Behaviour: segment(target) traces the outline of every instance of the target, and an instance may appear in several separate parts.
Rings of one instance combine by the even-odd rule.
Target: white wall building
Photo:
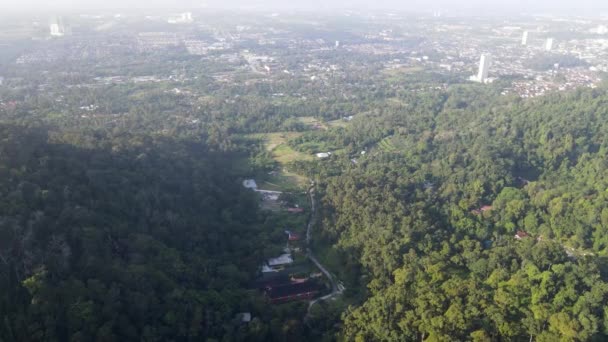
[[[62,18],[54,18],[51,20],[50,27],[50,35],[54,37],[60,37],[65,35],[65,28],[61,19]]]
[[[192,23],[194,20],[191,12],[185,12],[178,15],[180,16],[170,18],[168,19],[168,23],[173,24],[185,24]]]
[[[548,38],[546,41],[545,46],[545,50],[547,51],[551,51],[553,47],[554,41],[554,39],[552,38]]]
[[[482,83],[486,83],[491,62],[491,56],[486,54],[482,54],[480,58],[479,68],[477,76],[472,76],[472,80]]]

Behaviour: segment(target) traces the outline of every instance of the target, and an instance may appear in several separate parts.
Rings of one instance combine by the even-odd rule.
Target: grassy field
[[[309,183],[308,179],[305,177],[285,170],[281,170],[274,175],[271,175],[268,181],[262,182],[258,185],[262,190],[281,191],[292,190],[296,188],[305,188]]]
[[[387,75],[386,81],[390,83],[398,83],[404,81],[404,76],[409,74],[413,74],[419,72],[424,68],[416,66],[417,67],[404,67],[392,69],[387,69],[383,71],[383,74]]]
[[[330,126],[323,121],[318,119],[314,117],[299,117],[298,120],[301,123],[305,125],[311,130],[327,130],[331,128]]]
[[[259,140],[263,141],[265,146],[268,151],[272,151],[279,145],[287,143],[289,140],[294,139],[302,135],[302,133],[298,132],[277,132],[273,133],[262,133],[250,134],[244,135],[244,138],[255,140]]]
[[[260,188],[266,190],[281,191],[299,188],[305,188],[308,184],[308,180],[305,176],[298,175],[289,171],[287,165],[291,162],[299,160],[312,160],[313,156],[293,150],[288,144],[289,140],[294,139],[302,135],[302,133],[296,132],[279,132],[275,133],[269,133],[248,135],[245,137],[263,141],[266,150],[270,152],[275,160],[279,163],[279,168],[275,174],[270,176],[269,181],[259,183]]]
[[[311,160],[312,156],[293,150],[288,144],[288,140],[294,139],[302,135],[302,133],[296,132],[281,132],[277,133],[270,133],[247,135],[248,138],[263,140],[266,150],[272,153],[274,159],[282,165],[282,166],[296,160]]]
[[[336,119],[338,120],[335,120],[327,122],[327,126],[330,128],[344,128],[344,127],[348,126],[349,122],[345,120],[341,119]]]

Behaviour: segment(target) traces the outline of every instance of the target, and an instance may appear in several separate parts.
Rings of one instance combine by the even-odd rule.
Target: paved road
[[[317,260],[312,251],[310,247],[310,244],[312,236],[312,229],[315,223],[317,214],[317,206],[315,194],[315,189],[314,184],[310,189],[308,193],[310,199],[311,205],[311,213],[307,227],[306,237],[307,249],[307,256],[321,271],[326,277],[330,280],[332,288],[332,292],[325,296],[318,298],[314,300],[309,303],[308,314],[310,313],[310,309],[315,303],[336,297],[336,296],[341,295],[344,290],[344,286],[336,281],[330,272]]]
[[[308,194],[311,205],[311,212],[309,220],[307,225],[306,238],[306,242],[307,246],[310,246],[310,243],[312,235],[312,229],[314,225],[316,218],[316,206],[315,189],[314,185],[309,189]]]

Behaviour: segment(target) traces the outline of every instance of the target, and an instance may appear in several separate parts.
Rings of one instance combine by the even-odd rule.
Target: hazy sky
[[[569,12],[604,13],[608,8],[608,0],[0,0],[0,10],[26,10],[30,11],[63,10],[118,9],[155,9],[162,8],[169,9],[200,8],[204,5],[211,7],[246,8],[289,9],[358,8],[369,9],[430,10],[440,9],[457,11],[474,9],[485,10],[506,10],[510,12]]]

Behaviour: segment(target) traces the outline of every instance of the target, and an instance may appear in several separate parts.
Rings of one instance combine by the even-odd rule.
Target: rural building
[[[289,284],[273,287],[268,287],[265,292],[266,296],[270,299],[271,303],[275,304],[284,303],[297,300],[308,300],[314,298],[320,291],[320,287],[312,282],[308,281],[306,282]]]
[[[246,188],[254,190],[257,190],[257,183],[252,179],[248,179],[243,181],[243,186]]]

